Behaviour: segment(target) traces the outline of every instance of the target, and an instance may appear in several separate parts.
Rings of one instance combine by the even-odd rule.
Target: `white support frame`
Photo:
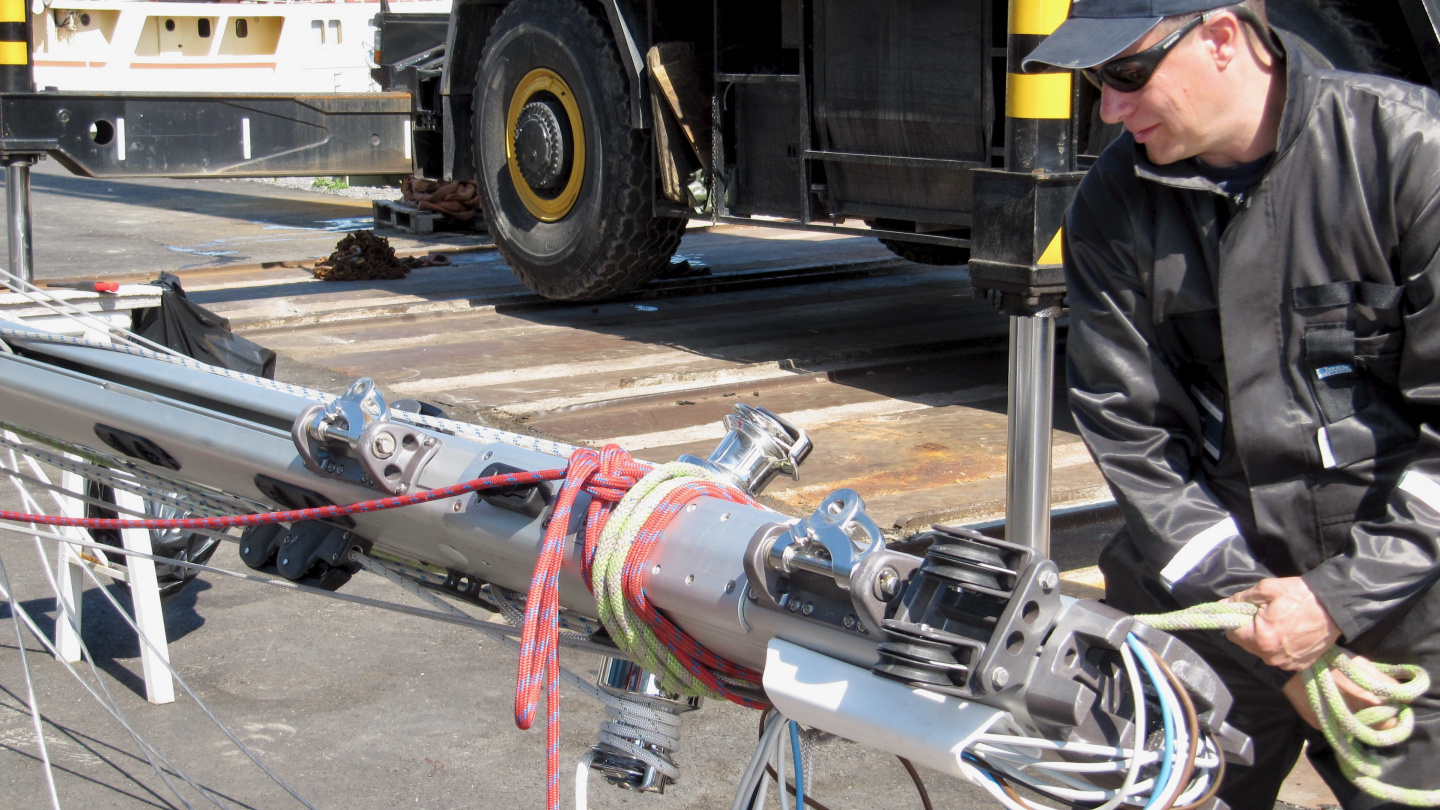
[[[175,702],[174,682],[166,666],[170,655],[154,560],[129,555],[123,564],[110,563],[102,554],[86,548],[61,542],[55,559],[56,607],[55,644],[59,659],[77,663],[81,658],[82,603],[85,574],[79,566],[129,584],[134,618],[143,638],[139,640],[142,669],[148,702],[159,705]],[[51,295],[89,312],[91,316],[121,329],[129,326],[131,309],[159,306],[161,291],[157,287],[128,285],[117,295],[52,290]],[[11,318],[36,327],[99,342],[109,342],[109,335],[75,318],[54,313],[13,294],[0,294],[0,310]],[[153,552],[149,529],[126,529],[120,531],[124,549],[149,554]],[[71,517],[85,517],[84,500],[52,491],[59,514]],[[134,493],[115,491],[115,502],[122,513],[146,514],[144,499]],[[87,482],[76,473],[63,472],[61,480],[64,491],[84,495]],[[58,532],[80,540],[93,541],[88,530],[77,528],[57,528]],[[38,464],[31,464],[31,471],[47,485],[51,482]],[[38,506],[38,499],[30,498],[31,506]]]

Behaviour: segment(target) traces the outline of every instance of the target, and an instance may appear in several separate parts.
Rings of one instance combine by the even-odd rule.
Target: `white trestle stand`
[[[134,617],[144,639],[139,644],[147,700],[154,704],[174,703],[174,685],[167,669],[168,645],[154,560],[128,556],[123,563],[112,563],[98,552],[80,546],[61,543],[56,560],[57,608],[55,644],[61,658],[72,663],[81,660],[80,636],[82,595],[85,579],[82,565],[111,579],[128,582]],[[160,306],[162,288],[149,285],[124,285],[114,294],[51,289],[49,293],[111,326],[128,330],[133,310]],[[16,293],[0,294],[0,317],[40,329],[99,342],[109,342],[109,335],[95,322],[60,314]],[[127,529],[120,532],[125,550],[152,553],[150,531],[145,529]],[[144,499],[132,493],[115,491],[115,502],[122,517],[145,514]],[[61,496],[55,498],[64,516],[85,517],[83,500]],[[83,492],[86,484],[80,476],[67,472],[62,475],[62,485],[69,492]],[[88,530],[76,528],[58,528],[58,532],[91,542]]]

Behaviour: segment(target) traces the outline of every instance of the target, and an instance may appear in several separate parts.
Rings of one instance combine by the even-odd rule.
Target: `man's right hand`
[[[1332,668],[1329,672],[1351,712],[1356,712],[1362,709],[1383,704],[1386,700],[1361,687],[1337,669]],[[1320,729],[1320,722],[1307,697],[1302,673],[1297,673],[1287,681],[1282,690],[1302,718],[1312,727]],[[1351,655],[1352,664],[1363,672],[1371,679],[1384,683],[1399,685],[1397,681],[1377,669],[1367,658]],[[1377,731],[1392,728],[1397,722],[1392,719],[1377,726]]]

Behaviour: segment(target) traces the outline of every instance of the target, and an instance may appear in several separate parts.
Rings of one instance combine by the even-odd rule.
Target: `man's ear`
[[[1234,14],[1221,12],[1201,27],[1202,40],[1214,59],[1217,69],[1224,71],[1235,60],[1244,41],[1244,25]]]

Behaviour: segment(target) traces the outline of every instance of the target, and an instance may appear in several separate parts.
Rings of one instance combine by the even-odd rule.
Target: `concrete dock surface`
[[[615,440],[656,461],[713,448],[719,418],[739,399],[800,416],[818,445],[799,482],[776,481],[768,502],[789,514],[805,514],[836,485],[859,488],[882,525],[900,534],[938,521],[977,522],[1004,512],[1004,323],[970,298],[963,271],[902,263],[872,239],[729,227],[692,229],[681,246],[677,273],[619,301],[583,306],[546,303],[520,286],[483,234],[468,232],[420,237],[379,230],[403,256],[444,251],[451,264],[418,269],[400,281],[318,282],[308,268],[348,230],[369,225],[369,203],[236,180],[92,180],[72,177],[47,161],[33,175],[36,278],[148,281],[163,271],[177,272],[193,300],[228,318],[237,331],[280,352],[280,378],[333,392],[366,374],[388,391],[434,401],[456,417],[579,443]],[[166,606],[173,661],[204,701],[306,797],[320,806],[529,807],[543,802],[543,732],[518,732],[511,718],[515,654],[464,629],[207,575]],[[244,807],[298,806],[237,753],[186,698],[163,708],[143,703],[136,638],[91,586],[85,635],[127,716],[145,736],[208,786]],[[120,729],[31,638],[26,644],[66,807],[178,807]],[[706,807],[726,805],[754,739],[755,713],[713,701],[685,720],[681,781],[662,797],[624,793],[592,779],[591,806]],[[914,787],[895,760],[842,741],[819,748],[815,793],[831,807],[919,806]],[[25,705],[25,678],[12,640],[0,659],[0,794],[20,808],[48,805]],[[1106,489],[1064,414],[1063,386],[1057,386],[1055,500],[1061,506],[1103,503]],[[20,603],[48,628],[55,614],[33,547],[11,538],[0,550]],[[1075,529],[1053,548],[1075,595],[1098,595],[1094,556],[1113,523]],[[576,694],[565,700],[562,785],[570,792],[575,759],[592,743],[600,707]],[[937,807],[989,807],[994,802],[972,786],[932,774],[925,780]],[[1281,798],[1288,804],[1317,809],[1335,800],[1303,766]],[[344,591],[412,603],[409,596],[361,574]],[[215,560],[223,568],[245,571],[229,546]],[[595,662],[578,653],[568,660],[583,673]]]

